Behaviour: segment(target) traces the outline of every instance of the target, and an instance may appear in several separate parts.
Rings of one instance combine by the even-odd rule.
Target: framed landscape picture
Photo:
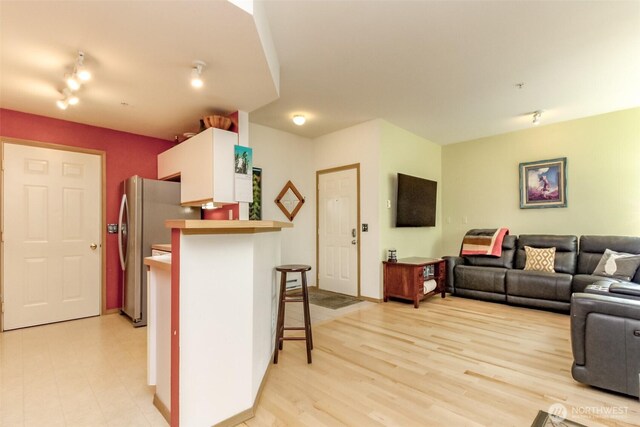
[[[559,208],[567,206],[566,191],[566,158],[561,158],[524,163],[520,163],[519,167],[520,171],[520,208]]]

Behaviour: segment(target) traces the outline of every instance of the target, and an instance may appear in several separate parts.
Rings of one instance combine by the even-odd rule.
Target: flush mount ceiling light
[[[542,111],[540,110],[533,112],[533,119],[532,123],[537,126],[540,122]]]
[[[193,67],[191,73],[191,85],[196,88],[201,88],[203,85],[203,81],[201,76],[203,68],[207,65],[205,62],[198,60],[194,62]]]
[[[293,121],[295,125],[301,126],[305,124],[306,120],[305,116],[303,115],[294,115],[293,117]]]

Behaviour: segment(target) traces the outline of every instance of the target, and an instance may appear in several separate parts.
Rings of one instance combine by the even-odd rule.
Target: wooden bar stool
[[[306,340],[307,362],[312,364],[311,351],[313,348],[308,291],[307,285],[306,272],[311,270],[311,267],[307,265],[283,265],[276,268],[281,274],[279,303],[274,355],[274,364],[278,364],[278,352],[283,349],[283,340]],[[289,302],[302,302],[304,314],[304,326],[300,327],[285,327],[284,323],[285,313],[285,304]],[[286,283],[287,273],[297,273],[301,273],[302,287],[302,297],[288,297],[286,293]],[[284,337],[284,330],[305,330],[305,337]]]

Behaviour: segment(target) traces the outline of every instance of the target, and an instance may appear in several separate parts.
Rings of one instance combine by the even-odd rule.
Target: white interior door
[[[320,174],[318,182],[319,186],[318,209],[318,244],[319,258],[318,287],[321,289],[354,296],[358,296],[358,225],[357,199],[358,195],[356,169],[348,169],[341,171]]]
[[[11,329],[97,315],[100,307],[101,249],[100,241],[101,219],[101,159],[99,155],[88,154],[8,143],[4,143],[4,177],[3,181],[4,205],[3,273],[4,299],[3,330]]]

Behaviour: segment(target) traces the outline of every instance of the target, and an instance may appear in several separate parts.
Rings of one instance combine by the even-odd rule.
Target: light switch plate
[[[368,232],[368,224],[362,224],[362,232]]]

